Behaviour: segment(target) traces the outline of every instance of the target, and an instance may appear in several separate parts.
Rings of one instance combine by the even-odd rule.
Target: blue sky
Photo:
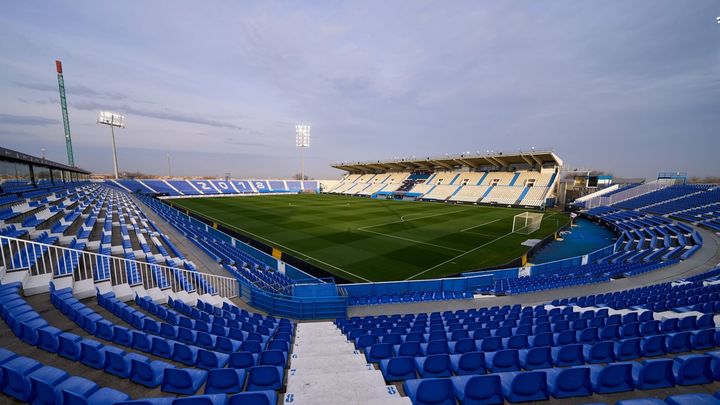
[[[0,21],[0,145],[37,155],[46,147],[48,158],[66,162],[54,60],[63,60],[76,164],[99,173],[112,171],[109,130],[94,123],[100,109],[125,113],[128,126],[117,134],[120,169],[166,174],[166,153],[172,156],[173,175],[232,175],[238,177],[288,177],[299,171],[299,157],[294,145],[294,123],[312,124],[312,146],[307,154],[307,173],[314,178],[334,178],[341,174],[329,165],[338,160],[364,160],[494,149],[504,151],[551,147],[572,167],[606,170],[621,176],[651,177],[663,170],[684,170],[699,176],[720,174],[720,25],[715,22],[720,10],[718,1],[448,1],[211,1],[201,2],[179,1],[6,1]]]

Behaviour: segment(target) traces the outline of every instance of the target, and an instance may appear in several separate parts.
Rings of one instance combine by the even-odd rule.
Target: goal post
[[[541,222],[544,214],[542,213],[525,212],[514,216],[512,232],[515,233],[524,234],[528,235],[536,231],[540,228]]]

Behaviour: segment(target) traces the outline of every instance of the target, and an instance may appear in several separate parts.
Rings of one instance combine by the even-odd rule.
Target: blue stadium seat
[[[59,329],[55,327],[50,326],[46,326],[38,329],[38,338],[37,347],[52,353],[56,353],[58,349],[58,336],[63,332]]]
[[[99,338],[105,340],[112,341],[114,337],[113,334],[113,324],[106,320],[100,320],[95,323],[95,331],[94,335]]]
[[[547,386],[547,377],[545,371],[536,370],[534,371],[499,373],[503,395],[508,401],[513,402],[536,401],[548,400],[549,396],[549,392]]]
[[[584,364],[583,353],[583,344],[568,344],[568,345],[556,347],[552,347],[552,352],[554,364],[559,367],[580,365]]]
[[[116,405],[172,405],[174,400],[177,399],[174,397],[158,397],[154,398],[145,398],[134,400],[122,401],[115,404]]]
[[[667,352],[666,339],[666,335],[657,335],[644,337],[643,336],[641,346],[643,357],[653,357],[665,355]]]
[[[615,357],[617,361],[623,361],[635,359],[642,357],[641,346],[642,338],[629,338],[618,341],[615,347]]]
[[[632,374],[635,384],[635,388],[642,390],[664,388],[672,387],[676,384],[673,372],[673,359],[654,359],[652,360],[645,360],[641,363],[633,363]]]
[[[57,401],[55,387],[60,383],[70,377],[66,371],[50,366],[43,366],[28,374],[27,377],[30,382],[32,389],[31,397],[29,398],[29,402],[42,405],[48,404],[55,404]]]
[[[245,370],[228,368],[220,368],[216,369],[208,370],[206,385],[204,390],[205,394],[232,393],[242,392],[245,382]]]
[[[590,378],[590,369],[587,367],[572,367],[570,368],[556,368],[545,370],[547,374],[547,383],[550,394],[556,398],[580,397],[592,395],[593,390]]]
[[[80,354],[80,342],[82,339],[82,337],[72,333],[65,332],[58,335],[58,349],[57,353],[62,356],[73,361],[79,360]]]
[[[248,352],[236,352],[229,355],[227,367],[246,369],[257,365],[257,359],[258,355]]]
[[[127,353],[121,350],[106,350],[105,353],[106,360],[105,365],[105,370],[106,372],[122,378],[130,378],[132,371],[132,361],[135,360],[146,363],[149,363],[149,359],[145,356],[134,353]]]
[[[247,381],[246,391],[253,391],[276,390],[280,389],[283,385],[284,381],[284,376],[282,367],[268,366],[255,366],[250,368]]]
[[[594,392],[602,394],[631,391],[634,389],[634,381],[632,377],[632,363],[614,363],[606,366],[594,365],[589,366],[591,374],[590,376]]]
[[[88,403],[84,399],[89,397],[101,388],[93,381],[77,376],[71,376],[56,386],[57,392],[60,393],[62,399],[59,403],[70,405]]]
[[[501,386],[500,377],[497,375],[486,375],[482,376],[472,375],[465,375],[451,378],[455,394],[462,404],[467,405],[483,404],[488,405],[502,405],[504,401]]]
[[[422,351],[425,356],[440,354],[450,354],[450,348],[446,340],[431,340],[427,343],[422,343],[421,345]]]
[[[535,347],[548,347],[553,346],[553,334],[549,332],[544,333],[540,333],[533,336],[529,336],[529,342],[530,346]]]
[[[151,343],[150,351],[153,355],[164,358],[169,359],[173,358],[174,349],[176,343],[168,340],[162,337],[156,336],[150,337]]]
[[[188,366],[193,366],[196,364],[198,355],[198,348],[194,346],[190,346],[182,343],[175,343],[174,348],[172,360],[184,364]]]
[[[197,353],[197,358],[196,367],[207,370],[216,368],[220,368],[225,367],[229,360],[230,355],[224,353],[203,349],[199,349]]]
[[[117,325],[113,325],[113,342],[121,346],[132,346],[132,335],[131,331],[127,328]]]
[[[655,398],[640,398],[638,399],[631,399],[621,400],[616,403],[616,405],[667,405],[667,403],[663,400]],[[599,405],[601,404],[596,404]]]
[[[678,329],[681,331],[688,331],[693,330],[697,328],[696,323],[696,316],[692,315],[691,316],[687,316],[682,318],[678,321]]]
[[[592,364],[603,363],[609,363],[615,361],[615,342],[611,341],[600,341],[590,345],[584,345],[583,350],[584,360],[588,363]]]
[[[411,400],[414,405],[455,405],[455,398],[453,384],[450,379],[442,378],[424,378],[420,379],[408,380],[403,383],[403,387],[406,394]]]
[[[165,368],[163,374],[161,390],[164,392],[168,392],[187,395],[194,395],[200,387],[204,384],[207,378],[208,372],[204,370],[200,370],[187,368]]]
[[[480,351],[486,352],[490,352],[499,350],[503,348],[502,341],[501,337],[494,336],[492,337],[488,337],[480,341]]]
[[[13,352],[7,349],[1,348],[0,349],[0,365],[1,365],[17,357],[17,355]],[[0,383],[2,380],[2,373],[0,368]]]
[[[707,394],[682,394],[680,395],[675,395],[667,397],[665,401],[667,405],[720,405],[720,399],[711,395]]]
[[[419,342],[407,342],[407,341],[399,345],[395,345],[393,350],[395,356],[412,356],[410,357],[422,356],[422,349]]]
[[[37,362],[36,360],[25,357],[16,357],[7,361],[0,366],[0,370],[2,370],[2,381],[0,382],[3,393],[24,402],[28,400],[31,393],[30,386],[30,381],[26,378],[32,372],[42,367],[41,363]]]
[[[388,359],[384,359],[380,361],[380,369],[385,380],[389,382],[402,381],[416,378],[416,365],[413,357],[405,356],[395,357]]]
[[[389,358],[393,356],[393,345],[389,343],[379,343],[364,348],[365,352],[366,360],[370,363],[377,363],[384,359]],[[261,361],[262,359],[262,353],[261,355]]]
[[[215,394],[211,395],[197,395],[186,397],[179,397],[175,399],[172,403],[172,405],[224,405],[228,403],[228,399],[226,395],[222,394]]]
[[[691,333],[686,331],[682,332],[671,333],[667,334],[666,342],[667,352],[670,353],[677,353],[693,351],[692,350]]]
[[[514,371],[519,371],[520,367],[519,354],[517,349],[505,349],[494,352],[486,353],[486,363],[491,373]]]
[[[713,374],[714,380],[718,381],[719,379],[720,381],[720,352],[715,351],[717,352],[708,352],[705,354],[711,357],[711,367]],[[1,364],[1,359],[0,362]]]
[[[485,355],[484,353],[475,351],[462,354],[451,355],[451,363],[454,374],[461,376],[464,375],[469,375],[486,374],[486,366]]]
[[[130,332],[131,340],[131,345],[133,349],[145,352],[150,353],[152,349],[152,341],[153,337],[141,331],[134,330]]]
[[[131,372],[130,379],[135,382],[146,386],[147,387],[154,388],[160,385],[163,380],[164,370],[170,368],[174,368],[174,366],[168,363],[158,360],[150,362],[144,361],[141,359],[133,359],[131,361]]]
[[[119,402],[129,400],[130,396],[122,392],[107,387],[103,387],[95,391],[88,397],[81,391],[77,393],[66,390],[65,393],[65,399],[63,403],[67,405],[100,405],[115,404]]]
[[[266,350],[260,354],[260,360],[259,365],[264,366],[279,366],[284,368],[287,364],[287,354],[281,350]],[[390,355],[392,356],[392,347],[391,347]]]
[[[673,368],[676,384],[682,386],[700,384],[704,384],[712,382],[714,377],[711,366],[712,357],[701,355],[685,355],[676,357]]]
[[[714,337],[715,333],[715,329],[703,329],[690,332],[691,334],[691,345],[693,348],[693,350],[704,350],[712,348],[715,346],[715,339]]]
[[[235,352],[239,350],[241,346],[241,341],[222,336],[217,336],[216,341],[215,350],[226,353],[231,353]]]
[[[105,346],[100,342],[90,339],[82,339],[80,342],[80,356],[79,358],[80,362],[90,367],[97,369],[103,369],[105,364]]]
[[[531,370],[549,368],[553,367],[553,362],[551,348],[549,347],[536,347],[529,349],[523,349],[519,351],[519,359],[521,367],[526,370]]]
[[[452,375],[452,366],[450,356],[445,354],[438,354],[425,357],[416,357],[415,360],[418,372],[422,378],[441,377],[448,377]]]
[[[275,405],[277,402],[277,393],[273,390],[264,390],[266,391],[243,392],[232,396],[229,400],[228,405]]]
[[[450,352],[456,354],[460,354],[464,353],[477,351],[477,344],[474,338],[463,338],[453,342],[451,342],[448,344],[450,348]]]

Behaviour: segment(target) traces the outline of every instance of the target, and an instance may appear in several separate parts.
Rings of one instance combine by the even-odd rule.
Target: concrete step
[[[365,356],[361,354],[343,354],[321,355],[308,355],[304,356],[293,353],[291,354],[290,365],[295,368],[301,369],[325,368],[343,365],[347,365],[359,368],[364,367],[367,363]]]
[[[335,328],[335,324],[333,322],[329,321],[325,321],[323,322],[306,322],[298,324],[298,327],[303,330],[310,330],[314,329],[321,330],[327,329],[328,327],[333,328]]]
[[[295,334],[295,342],[298,343],[302,341],[306,341],[310,344],[320,345],[327,344],[339,344],[348,342],[343,336],[318,336],[308,337],[307,335],[303,335]]]
[[[338,329],[333,326],[327,327],[322,329],[316,328],[309,329],[305,328],[298,328],[298,334],[301,334],[305,336],[311,337],[334,336],[343,336],[342,332]],[[298,326],[303,325],[299,324]]]
[[[296,342],[293,347],[293,353],[301,354],[322,353],[329,353],[343,354],[352,353],[355,349],[354,344],[347,342],[326,343],[321,345],[312,344],[312,340],[304,344],[303,343],[302,339],[300,339],[301,342]]]
[[[284,403],[289,403],[287,394],[293,394],[293,399],[301,400],[305,403],[343,404],[348,403],[375,403],[379,400],[387,399],[391,397],[401,397],[394,386],[386,386],[380,372],[361,371],[356,372],[316,375],[288,375],[287,393],[284,399]]]
[[[365,368],[364,369],[349,371],[339,371],[327,370],[327,372],[322,374],[305,374],[303,370],[291,369],[288,371],[287,391],[295,390],[299,387],[303,387],[322,386],[322,384],[332,384],[336,386],[354,387],[356,384],[370,387],[385,386],[384,378],[379,370]]]
[[[330,374],[345,373],[353,373],[361,371],[359,370],[372,371],[376,371],[372,364],[366,363],[365,364],[352,362],[353,363],[330,363],[326,362],[323,366],[310,367],[300,366],[290,366],[290,372],[304,376],[313,375],[313,376]]]
[[[370,401],[364,400],[359,400],[341,399],[338,403],[336,398],[324,398],[316,399],[301,395],[299,396],[293,393],[286,393],[283,397],[283,404],[292,405],[306,405],[304,404],[313,405],[365,405],[369,404],[376,405],[411,405],[412,403],[409,397],[393,396],[389,395],[384,398],[374,398]],[[390,390],[394,389],[394,386],[388,386],[387,389]]]

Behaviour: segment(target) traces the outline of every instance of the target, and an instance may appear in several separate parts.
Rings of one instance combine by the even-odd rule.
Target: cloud
[[[4,129],[0,129],[0,136],[11,136],[15,137],[19,136],[28,137],[36,137],[39,135],[38,134],[25,131],[17,131]]]
[[[106,91],[100,92],[83,85],[73,84],[75,85],[66,85],[66,92],[69,94],[117,101],[126,100],[129,98],[124,94],[116,92]],[[36,83],[14,82],[15,86],[40,91],[58,93],[58,86],[41,83]]]
[[[70,105],[77,109],[86,111],[97,110],[110,110],[127,115],[134,115],[163,120],[208,126],[218,128],[222,128],[238,130],[243,130],[241,126],[228,122],[205,118],[195,115],[179,112],[167,110],[160,111],[136,108],[126,104],[117,105],[93,102],[77,102]]]
[[[9,125],[41,126],[45,126],[56,125],[60,123],[60,121],[56,119],[52,119],[38,116],[21,115],[5,114],[0,114],[0,124]]]

